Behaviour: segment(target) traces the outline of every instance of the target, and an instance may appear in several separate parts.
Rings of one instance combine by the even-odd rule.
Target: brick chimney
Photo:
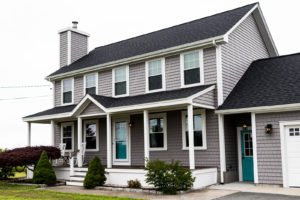
[[[72,23],[72,27],[68,27],[63,29],[58,32],[60,37],[60,55],[59,59],[60,67],[63,67],[72,63],[87,54],[88,50],[88,40],[89,34],[84,32],[77,29],[78,22],[77,21],[73,21]]]

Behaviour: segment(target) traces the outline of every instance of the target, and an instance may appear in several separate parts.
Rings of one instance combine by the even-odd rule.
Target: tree
[[[51,164],[49,161],[46,151],[43,151],[38,162],[34,171],[33,178],[33,182],[37,184],[39,184],[54,185],[56,182],[56,176]]]
[[[103,166],[99,157],[95,156],[91,162],[89,164],[88,171],[86,176],[84,180],[84,187],[87,189],[91,189],[97,187],[95,186],[100,186],[104,185],[105,181],[106,181],[105,170],[104,166]]]

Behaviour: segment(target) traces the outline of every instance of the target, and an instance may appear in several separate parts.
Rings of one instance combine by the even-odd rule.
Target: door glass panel
[[[245,132],[244,135],[244,156],[251,156],[253,155],[252,142],[252,137],[251,132]]]
[[[126,122],[116,122],[115,125],[115,143],[116,159],[127,159],[127,126]]]

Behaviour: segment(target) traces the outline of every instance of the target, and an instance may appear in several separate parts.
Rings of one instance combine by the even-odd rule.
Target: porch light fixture
[[[272,124],[267,124],[265,128],[265,133],[268,134],[272,134]]]
[[[247,130],[247,128],[248,128],[246,124],[245,124],[241,127],[243,127],[243,130]]]
[[[129,127],[133,127],[134,124],[131,120],[129,123]]]

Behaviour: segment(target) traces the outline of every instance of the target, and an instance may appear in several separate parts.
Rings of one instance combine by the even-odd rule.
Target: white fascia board
[[[208,92],[209,92],[215,89],[215,85],[213,85],[201,91],[194,94],[187,98],[190,100],[194,100],[193,99],[205,94]]]
[[[220,114],[235,114],[249,112],[262,113],[279,112],[293,111],[300,110],[300,103],[296,103],[294,104],[289,104],[281,105],[269,106],[253,107],[237,109],[220,110],[216,110],[215,113]]]
[[[106,113],[107,112],[107,108],[106,108],[97,101],[92,97],[88,94],[80,101],[80,102],[73,110],[71,113],[72,113],[72,116],[77,115],[79,110],[79,113],[82,109],[80,108],[84,108],[88,105],[87,102],[89,103],[91,102],[98,106],[98,107]]]
[[[158,57],[162,57],[171,54],[178,53],[184,51],[186,51],[197,48],[201,48],[210,46],[214,46],[217,44],[223,44],[227,42],[227,36],[222,35],[220,36],[214,37],[182,45],[147,53],[140,55],[127,58],[114,61],[93,66],[64,73],[56,75],[46,77],[45,79],[51,81],[62,78],[92,72],[106,69],[111,68],[118,66],[124,65],[128,65],[128,63],[132,63],[139,62],[143,60],[154,59],[152,58]]]
[[[69,117],[73,116],[71,114],[71,112],[67,112],[67,113],[56,114],[50,115],[46,115],[34,117],[24,117],[23,120],[25,122],[31,122],[40,121],[53,119],[57,119],[62,118]]]
[[[70,31],[71,31],[84,35],[88,37],[91,35],[83,31],[76,29],[75,29],[71,27],[66,27],[68,28],[64,28],[58,31],[59,34],[63,32]]]

